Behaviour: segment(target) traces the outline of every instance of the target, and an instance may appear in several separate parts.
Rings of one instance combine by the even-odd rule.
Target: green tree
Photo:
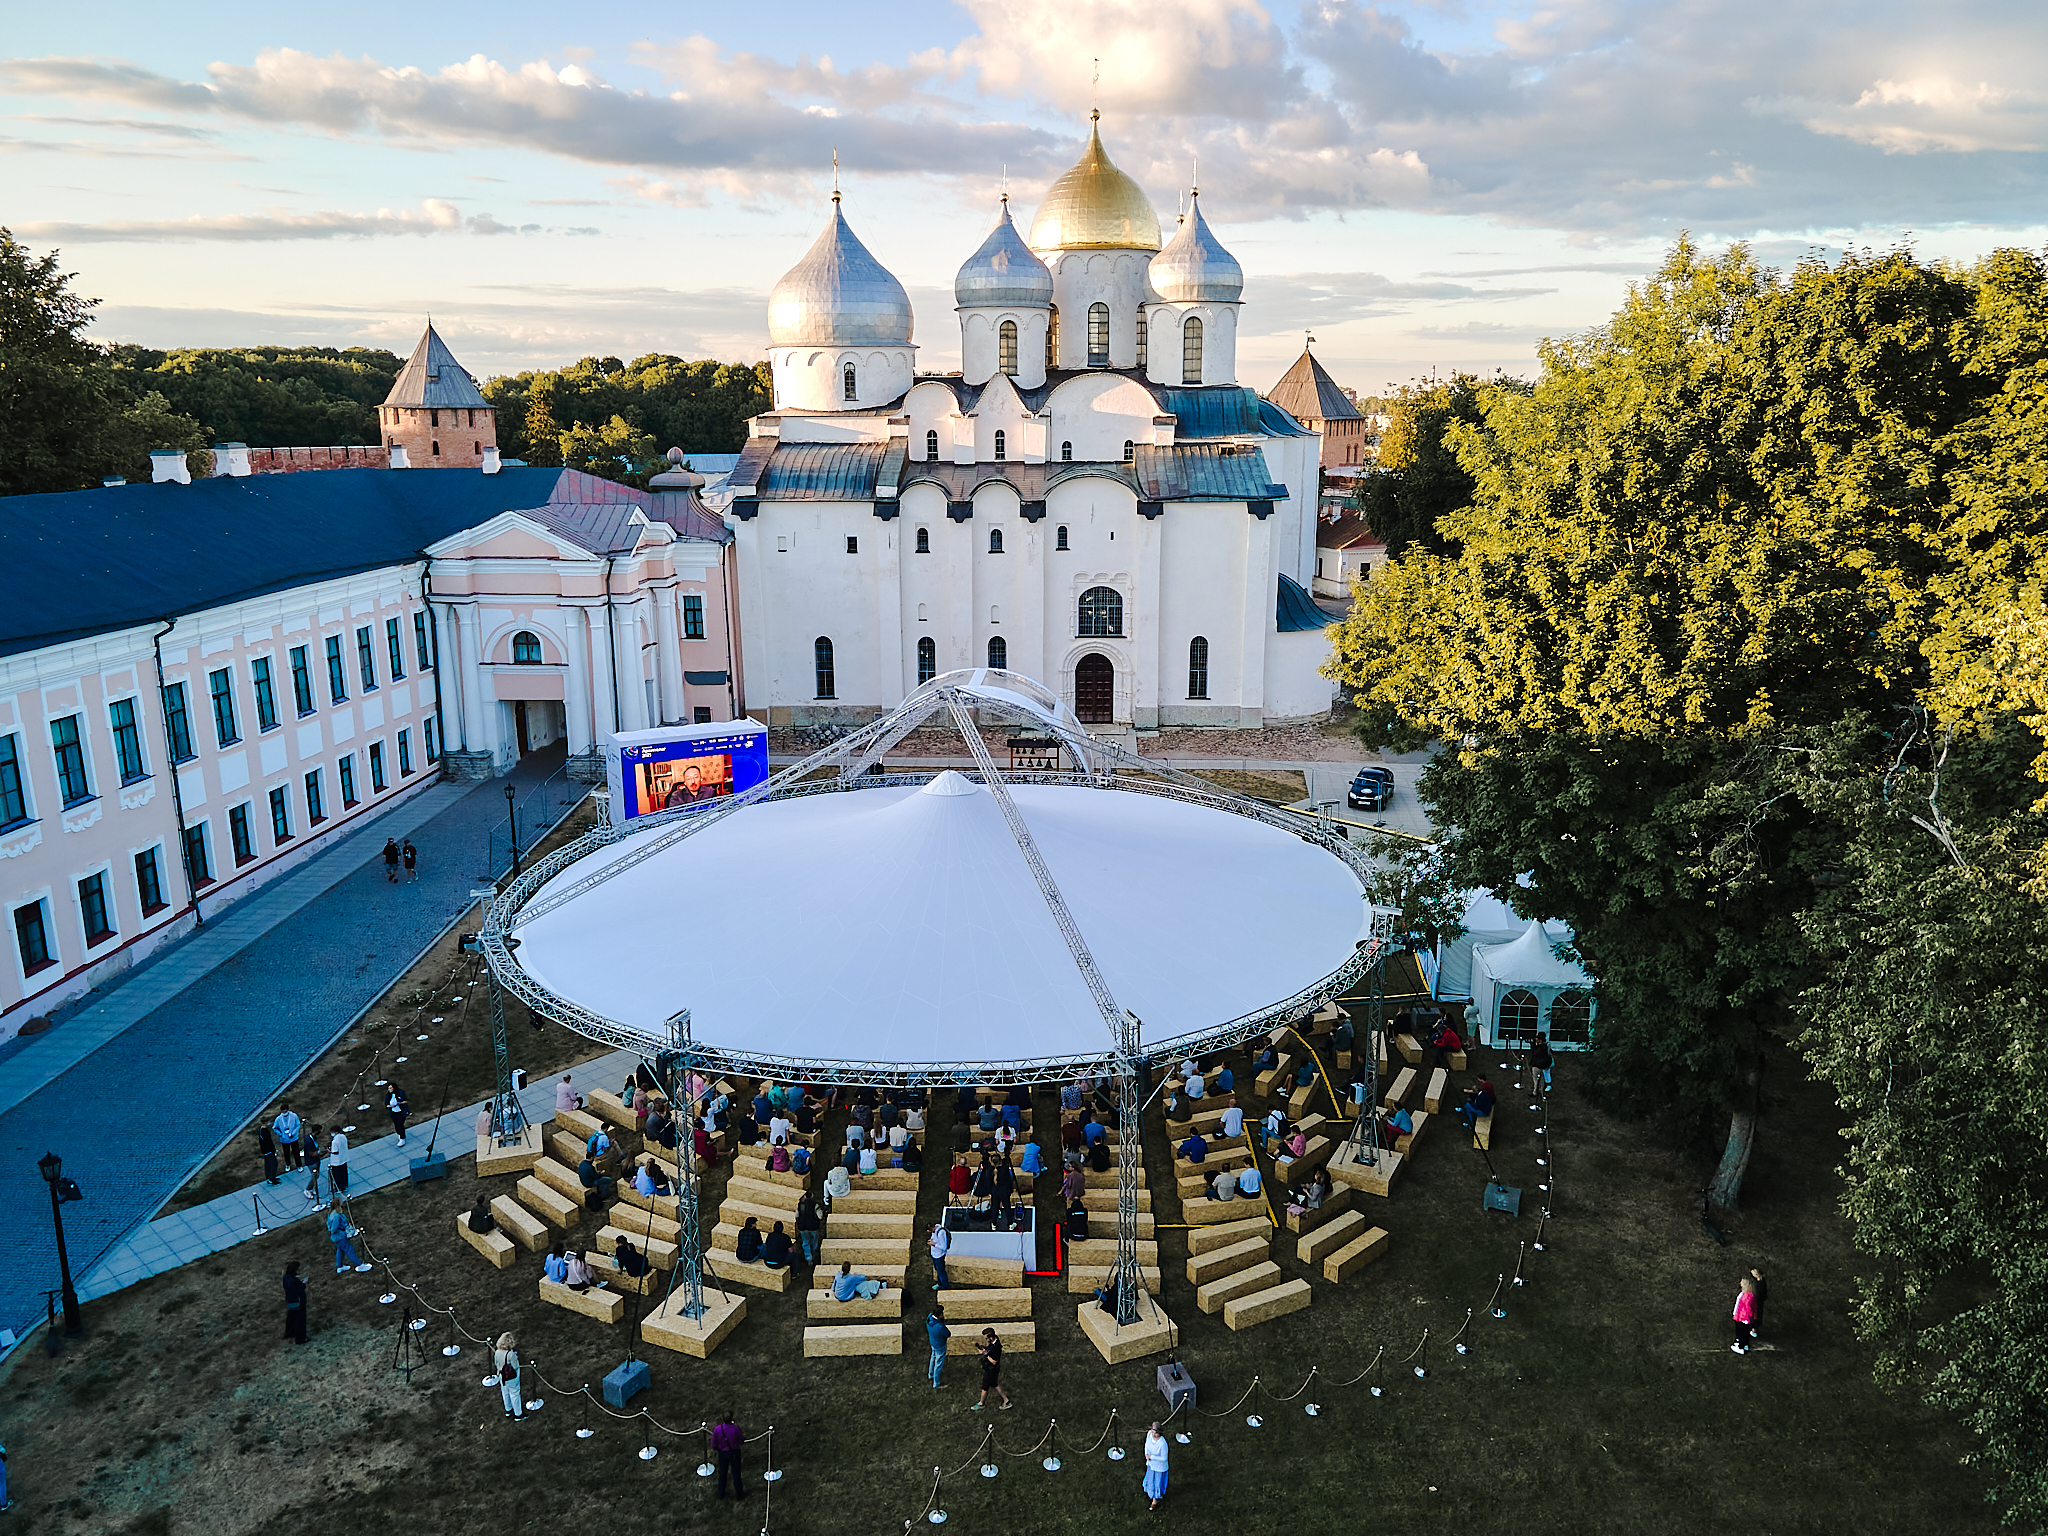
[[[108,415],[115,407],[101,352],[83,336],[98,300],[81,296],[70,288],[75,274],[61,272],[56,250],[34,257],[6,228],[0,228],[0,494],[69,490],[95,483],[105,471],[103,448]]]
[[[559,450],[562,466],[644,489],[650,478],[668,466],[654,437],[636,430],[620,416],[614,416],[599,428],[579,425],[559,434]]]
[[[132,481],[149,481],[153,473],[151,450],[171,448],[184,451],[187,470],[195,479],[211,474],[213,455],[208,445],[212,439],[200,423],[174,409],[163,394],[150,389],[129,404],[110,422],[102,450],[106,473],[119,474]]]
[[[562,426],[554,411],[556,385],[552,376],[535,380],[527,395],[521,435],[521,456],[529,463],[543,467],[559,467],[562,462],[560,444]]]
[[[1354,505],[1394,559],[1417,544],[1435,554],[1454,554],[1456,545],[1442,533],[1445,520],[1468,505],[1475,485],[1447,440],[1453,423],[1476,425],[1482,420],[1482,399],[1487,390],[1524,390],[1522,382],[1501,375],[1489,382],[1459,371],[1443,382],[1407,385],[1386,402],[1373,402],[1388,415],[1374,469],[1363,477]]]

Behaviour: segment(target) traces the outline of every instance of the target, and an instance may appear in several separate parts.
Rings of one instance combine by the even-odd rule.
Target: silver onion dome
[[[831,215],[823,231],[803,258],[782,277],[771,293],[768,311],[770,340],[776,345],[908,345],[913,335],[913,314],[905,288],[861,243],[844,220],[835,191]]]
[[[956,303],[961,307],[1015,307],[1050,308],[1053,298],[1053,278],[1044,263],[1028,248],[1012,222],[1005,193],[996,222],[985,240],[957,273],[955,285]]]
[[[1240,299],[1244,282],[1241,264],[1219,243],[1200,212],[1198,193],[1191,196],[1191,211],[1170,241],[1151,259],[1148,276],[1159,298],[1171,302],[1213,301],[1234,303]]]

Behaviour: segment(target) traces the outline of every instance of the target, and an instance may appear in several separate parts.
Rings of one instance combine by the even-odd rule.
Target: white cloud
[[[95,223],[48,221],[19,223],[17,233],[25,237],[64,243],[147,242],[151,243],[204,241],[237,243],[430,234],[498,235],[543,233],[540,224],[508,225],[486,212],[464,216],[450,201],[427,198],[418,210],[379,209],[366,214],[332,210],[303,213],[275,210],[243,214],[194,216],[181,219],[120,220]],[[595,234],[595,229],[555,230],[550,233]]]
[[[122,61],[56,58],[0,62],[0,86],[192,119],[376,138],[405,147],[498,144],[607,168],[625,202],[693,208],[732,199],[754,208],[814,197],[834,151],[860,175],[993,178],[1007,164],[1023,198],[1071,163],[1089,104],[1100,97],[1111,154],[1165,203],[1198,161],[1214,218],[1385,208],[1470,215],[1600,237],[1896,225],[2014,224],[2032,219],[2048,187],[2048,16],[2035,0],[1863,0],[1853,11],[1823,0],[1506,0],[1495,10],[1311,0],[1283,18],[1251,0],[960,0],[974,31],[957,46],[844,67],[829,57],[770,57],[696,36],[608,54],[607,75],[585,49],[569,64],[472,58],[424,66],[271,48],[191,82]]]

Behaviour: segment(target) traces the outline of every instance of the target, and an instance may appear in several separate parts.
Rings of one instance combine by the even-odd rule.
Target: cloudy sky
[[[1536,340],[1599,323],[1683,227],[1713,245],[1746,239],[1771,261],[1908,240],[1924,254],[1968,260],[1998,245],[2048,243],[2048,9],[2035,0],[1521,0],[1396,4],[1227,0],[896,0],[891,4],[428,6],[363,3],[318,8],[213,0],[198,8],[129,3],[16,8],[0,45],[0,217],[31,247],[61,246],[83,292],[103,296],[100,337],[170,345],[411,343],[428,312],[479,376],[602,353],[760,356],[766,290],[815,235],[839,154],[850,222],[916,301],[921,367],[955,367],[950,277],[980,239],[1005,176],[1021,214],[1077,155],[1097,89],[1110,154],[1145,186],[1169,228],[1180,192],[1199,174],[1205,212],[1248,272],[1239,374],[1264,388],[1298,352],[1306,329],[1337,376],[1367,392],[1437,366],[1531,371]]]

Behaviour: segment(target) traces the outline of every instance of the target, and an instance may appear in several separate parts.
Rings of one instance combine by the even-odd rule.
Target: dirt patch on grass
[[[1283,807],[1304,800],[1308,793],[1305,773],[1292,770],[1243,771],[1238,770],[1191,770],[1192,774],[1231,792]]]

